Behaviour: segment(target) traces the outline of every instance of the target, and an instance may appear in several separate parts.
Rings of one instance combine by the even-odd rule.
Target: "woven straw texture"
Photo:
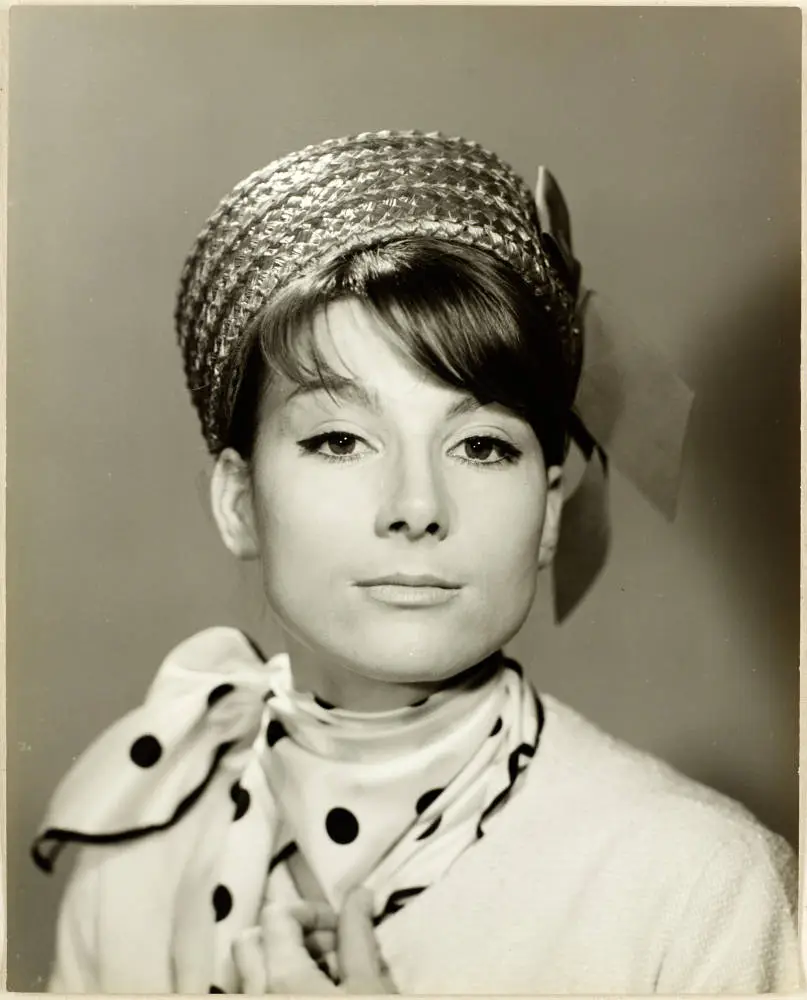
[[[475,143],[434,133],[384,131],[325,141],[284,157],[247,177],[221,202],[194,243],[182,273],[175,318],[189,388],[210,451],[215,454],[224,447],[240,373],[237,366],[244,355],[243,342],[252,321],[276,291],[333,252],[346,253],[400,237],[418,235],[440,237],[491,252],[521,275],[542,299],[553,316],[571,366],[579,365],[580,335],[574,323],[574,302],[554,261],[550,261],[551,242],[541,235],[533,196],[521,178],[496,155]]]

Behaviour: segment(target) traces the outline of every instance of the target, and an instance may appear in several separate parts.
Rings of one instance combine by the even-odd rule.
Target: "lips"
[[[450,590],[458,590],[462,585],[430,574],[405,574],[399,573],[390,575],[359,581],[356,586],[367,587],[391,586],[419,588],[434,588]]]
[[[407,574],[397,573],[361,581],[356,584],[375,604],[380,604],[392,609],[407,609],[411,611],[418,609],[431,609],[454,602],[461,590],[463,585],[431,574]]]

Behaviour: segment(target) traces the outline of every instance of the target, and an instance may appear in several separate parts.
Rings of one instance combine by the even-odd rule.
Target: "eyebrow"
[[[323,392],[335,399],[358,404],[379,415],[382,410],[381,399],[376,391],[354,380],[346,378],[333,378],[320,381],[300,384],[286,397],[286,404],[294,399]],[[469,413],[481,408],[483,404],[472,395],[466,394],[449,407],[446,417],[452,418]]]
[[[357,403],[377,413],[381,410],[380,398],[377,393],[358,382],[347,378],[330,377],[312,382],[300,383],[287,397],[284,402],[288,403],[297,398],[324,393],[332,398]]]

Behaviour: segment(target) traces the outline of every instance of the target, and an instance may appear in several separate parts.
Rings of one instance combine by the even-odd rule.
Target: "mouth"
[[[369,598],[379,603],[395,608],[422,608],[443,605],[454,599],[461,591],[463,585],[431,575],[395,574],[357,582],[357,586],[365,592]]]
[[[436,588],[450,590],[460,590],[461,584],[449,581],[433,575],[425,574],[416,575],[399,573],[357,582],[357,586],[367,588],[381,586],[392,586],[416,588]]]

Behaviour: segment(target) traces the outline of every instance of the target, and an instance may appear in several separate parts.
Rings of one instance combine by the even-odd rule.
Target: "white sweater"
[[[785,841],[764,829],[739,805],[685,778],[657,760],[613,740],[551,697],[545,696],[546,721],[540,747],[520,791],[491,822],[486,836],[459,858],[447,875],[378,928],[379,942],[401,994],[605,994],[790,992],[800,987],[799,954],[795,919],[796,863]],[[181,861],[219,812],[233,809],[224,786],[214,786],[172,830],[121,846],[85,849],[70,881],[59,919],[57,959],[50,989],[69,993],[169,993],[177,990],[171,950],[173,901],[181,876]]]

